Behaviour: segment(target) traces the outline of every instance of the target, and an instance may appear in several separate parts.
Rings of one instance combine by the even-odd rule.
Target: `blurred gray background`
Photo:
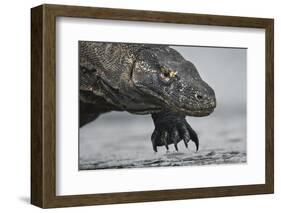
[[[96,169],[133,168],[167,166],[179,166],[200,165],[221,164],[242,163],[246,163],[246,87],[247,49],[237,48],[200,47],[186,46],[171,46],[183,55],[185,59],[191,61],[197,68],[201,77],[215,90],[217,101],[217,107],[212,115],[205,117],[186,117],[187,121],[198,134],[200,142],[200,149],[196,153],[193,143],[189,143],[189,149],[185,148],[182,141],[179,145],[179,152],[174,151],[166,153],[165,147],[160,147],[157,154],[153,153],[150,137],[154,129],[154,126],[150,115],[133,115],[126,112],[112,112],[102,115],[96,120],[80,128],[79,133],[79,170]],[[174,150],[171,144],[170,150]]]

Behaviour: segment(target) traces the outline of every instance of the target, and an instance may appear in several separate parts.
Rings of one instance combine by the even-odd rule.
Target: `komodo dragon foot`
[[[196,147],[196,151],[198,150],[199,146],[199,142],[197,134],[186,121],[184,116],[171,112],[162,112],[160,113],[152,114],[152,117],[154,122],[155,128],[151,137],[153,148],[154,151],[157,152],[157,146],[165,146],[168,152],[169,148],[169,144],[174,144],[175,150],[178,151],[178,148],[177,144],[182,140],[183,140],[186,147],[188,147],[188,143],[190,139],[195,143]]]

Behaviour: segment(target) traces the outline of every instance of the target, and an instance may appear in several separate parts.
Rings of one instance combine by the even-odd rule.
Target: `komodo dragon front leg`
[[[182,140],[183,140],[186,147],[188,147],[188,143],[190,139],[194,142],[196,146],[196,150],[198,150],[199,146],[199,142],[198,137],[196,133],[186,121],[184,116],[177,114],[173,112],[159,112],[161,113],[152,114],[152,117],[154,122],[155,128],[151,137],[153,148],[154,151],[157,152],[157,146],[165,146],[168,152],[169,148],[169,144],[173,144],[177,152],[178,148],[177,144]]]

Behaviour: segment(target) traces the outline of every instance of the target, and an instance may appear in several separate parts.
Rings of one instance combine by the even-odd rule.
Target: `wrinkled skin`
[[[80,126],[81,126],[95,119],[99,114],[113,110],[120,111],[126,111],[136,114],[151,114],[155,127],[151,138],[154,152],[157,152],[157,146],[165,146],[169,151],[169,145],[173,144],[176,150],[178,150],[178,142],[183,141],[187,147],[189,141],[192,140],[199,149],[199,142],[197,134],[185,120],[185,116],[206,116],[213,112],[216,105],[216,100],[214,90],[205,82],[201,78],[195,66],[190,62],[184,59],[176,50],[164,45],[145,45],[127,44],[109,43],[79,42],[80,52]]]

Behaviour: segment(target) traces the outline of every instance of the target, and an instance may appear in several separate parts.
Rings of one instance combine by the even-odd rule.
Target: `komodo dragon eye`
[[[173,79],[177,76],[177,72],[169,69],[165,67],[161,67],[160,79],[166,83],[170,83],[172,79]]]

